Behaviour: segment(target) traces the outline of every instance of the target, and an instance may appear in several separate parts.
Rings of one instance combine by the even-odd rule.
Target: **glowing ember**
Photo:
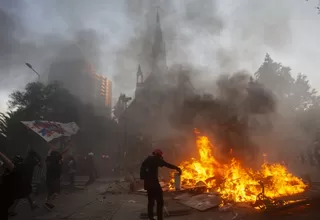
[[[237,202],[246,202],[255,201],[258,194],[262,192],[262,187],[261,183],[263,183],[265,196],[272,198],[297,194],[303,192],[307,187],[301,179],[288,172],[285,166],[278,164],[271,164],[263,163],[259,171],[256,171],[242,167],[240,162],[234,159],[228,164],[220,164],[214,157],[212,151],[213,147],[208,138],[197,132],[197,137],[196,144],[199,154],[199,159],[191,158],[191,160],[183,162],[179,167],[183,170],[181,177],[182,185],[188,187],[194,187],[199,181],[203,182],[210,188],[221,194],[221,198],[225,200]],[[173,180],[171,180],[171,186],[173,186]]]

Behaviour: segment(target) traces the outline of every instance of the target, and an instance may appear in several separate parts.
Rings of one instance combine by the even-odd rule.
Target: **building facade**
[[[107,117],[111,117],[112,103],[112,81],[101,75],[95,74],[97,73],[91,72],[94,82],[94,98],[93,103],[95,107],[97,113],[102,116],[106,115]]]
[[[96,116],[111,117],[112,101],[112,82],[107,78],[97,74],[93,67],[87,62],[86,58],[82,55],[81,51],[77,45],[71,45],[62,51],[61,52],[61,56],[55,62],[51,64],[48,77],[48,83],[58,82],[62,84],[69,92],[80,99],[83,103],[91,105],[94,109]]]
[[[151,58],[148,65],[151,69],[151,73],[144,75],[144,65],[138,65],[136,76],[137,77],[135,95],[133,100],[123,114],[124,115],[123,120],[128,133],[134,135],[141,135],[151,137],[153,141],[161,140],[178,135],[176,131],[172,127],[170,118],[179,103],[183,102],[183,100],[185,87],[179,81],[179,77],[173,77],[169,73],[167,64],[166,50],[159,15],[157,11],[156,18],[156,23],[154,29],[151,52]]]

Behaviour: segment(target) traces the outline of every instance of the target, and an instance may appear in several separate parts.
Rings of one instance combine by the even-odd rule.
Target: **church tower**
[[[140,64],[139,63],[138,70],[136,76],[137,77],[136,82],[136,87],[139,87],[143,85],[144,79]]]
[[[152,47],[152,74],[163,76],[167,71],[166,53],[165,44],[163,37],[158,10],[157,9],[156,21],[156,25],[154,39]]]
[[[139,93],[143,88],[144,83],[144,79],[143,72],[142,72],[140,64],[139,63],[138,69],[136,75],[136,84],[135,97],[137,98],[139,95]]]

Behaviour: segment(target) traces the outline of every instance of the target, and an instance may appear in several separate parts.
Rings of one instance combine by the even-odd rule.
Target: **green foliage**
[[[72,95],[65,89],[58,84],[51,84],[46,86],[43,84],[35,82],[26,85],[25,91],[15,91],[10,95],[9,106],[10,109],[21,109],[25,114],[25,120],[45,119],[54,121],[58,120],[61,122],[68,122],[73,121],[78,122],[77,107],[81,105],[80,101]]]
[[[292,76],[290,67],[286,67],[279,63],[273,61],[269,54],[267,54],[263,63],[255,74],[256,80],[263,84],[273,92],[277,99],[280,112],[290,116],[299,126],[311,140],[320,135],[320,107],[319,102],[320,98],[317,93],[316,89],[312,88],[306,75],[300,73],[295,77]]]
[[[95,116],[94,111],[92,107],[83,103],[58,84],[53,84],[45,85],[41,83],[36,82],[27,84],[24,91],[15,91],[10,95],[9,106],[10,112],[0,114],[0,137],[1,145],[5,145],[7,153],[12,155],[17,153],[24,154],[28,146],[40,149],[48,149],[42,145],[47,145],[39,136],[22,125],[21,121],[41,120],[56,121],[65,123],[70,122],[76,122],[80,128],[79,134],[74,137],[75,147],[79,152],[96,151],[105,151],[107,146],[112,144],[117,141],[113,132],[117,132],[117,124],[112,120],[107,118]]]
[[[309,108],[313,107],[318,106],[319,102],[318,103],[319,98],[315,89],[312,89],[306,76],[302,74],[298,74],[296,78],[292,76],[290,67],[285,67],[280,63],[274,62],[268,53],[266,55],[264,62],[255,74],[256,79],[265,86],[272,91],[277,98],[279,102],[282,106],[286,106],[286,110],[294,112],[297,111],[303,111]]]

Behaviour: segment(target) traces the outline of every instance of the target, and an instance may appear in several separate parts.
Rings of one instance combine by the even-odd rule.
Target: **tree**
[[[316,7],[315,7],[318,11],[319,14],[320,12],[320,0],[318,0],[318,3]],[[307,1],[309,0],[304,0]]]
[[[25,119],[30,120],[41,119],[46,118],[46,120],[54,121],[67,122],[74,121],[79,123],[79,119],[77,109],[81,104],[80,100],[72,95],[65,89],[58,84],[53,84],[45,85],[41,83],[35,82],[26,85],[25,91],[17,91],[13,92],[10,96],[9,105],[9,109],[15,109],[22,110],[25,114]]]
[[[292,92],[290,97],[291,99],[291,103],[294,110],[299,110],[301,111],[306,110],[319,105],[319,97],[318,97],[316,89],[312,88],[311,87],[307,78],[307,76],[300,73],[295,80],[292,86]]]
[[[33,132],[22,125],[21,121],[40,120],[44,120],[64,122],[76,122],[80,128],[79,134],[74,137],[76,149],[80,152],[97,151],[102,151],[106,150],[106,146],[117,145],[113,143],[117,141],[113,132],[117,132],[117,124],[112,120],[107,118],[95,116],[92,106],[83,103],[77,98],[71,94],[59,84],[52,84],[46,85],[37,82],[26,85],[25,91],[15,91],[10,95],[9,106],[10,112],[0,115],[0,134],[5,143],[10,154],[17,153],[24,153],[28,145],[36,147],[41,145],[38,149],[45,149],[42,145],[46,143]]]
[[[300,74],[295,78],[291,75],[291,67],[286,67],[279,63],[273,61],[269,54],[266,54],[265,60],[258,70],[255,74],[257,81],[261,83],[265,86],[272,91],[277,98],[281,106],[285,106],[286,111],[296,111],[305,110],[313,106],[318,105],[318,98],[316,89],[312,89],[310,85],[306,75]]]
[[[279,100],[283,101],[287,100],[285,99],[290,96],[292,84],[294,83],[294,79],[291,75],[291,70],[289,67],[285,67],[280,63],[274,62],[270,55],[268,54],[267,53],[264,62],[260,67],[255,74],[255,76],[259,83],[263,84],[265,86],[272,91]]]
[[[128,97],[124,94],[120,94],[120,95],[116,104],[113,110],[114,117],[115,117],[118,122],[119,122],[119,121],[126,109],[129,101],[131,101],[132,98],[130,97]]]

